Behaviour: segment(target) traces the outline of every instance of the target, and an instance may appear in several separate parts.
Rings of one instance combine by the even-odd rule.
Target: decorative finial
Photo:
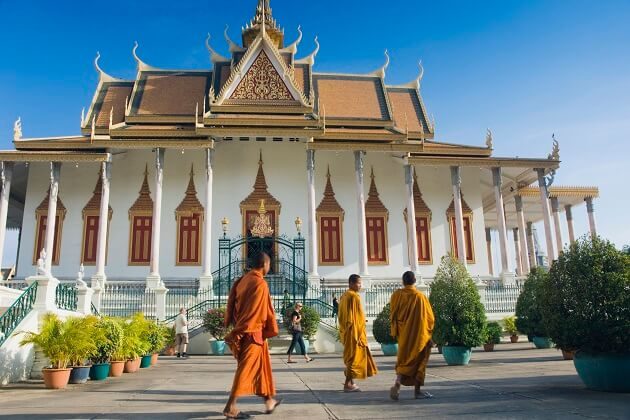
[[[132,50],[132,54],[138,65],[139,66],[142,62],[139,58],[137,54],[137,50],[139,46],[139,43],[136,41],[134,41],[134,46]]]
[[[486,139],[486,147],[489,149],[493,149],[493,135],[492,131],[488,128],[487,130]]]
[[[208,32],[207,37],[205,42],[207,50],[210,54],[210,58],[212,63],[229,61],[230,60],[215,51],[210,44],[211,36]]]
[[[224,32],[224,37],[226,41],[228,44],[230,53],[238,52],[243,50],[240,46],[233,42],[229,36],[228,29],[229,31],[229,25],[226,25]]]
[[[386,70],[388,69],[390,62],[390,58],[388,50],[386,48],[385,53],[385,62],[383,66],[374,72],[373,71],[373,75],[378,76],[382,78],[385,78],[386,74]]]
[[[290,45],[284,48],[284,50],[286,50],[292,53],[292,54],[296,54],[298,49],[298,45],[301,43],[303,36],[302,30],[301,29],[301,25],[299,25],[297,29],[298,33],[298,38]]]
[[[371,174],[370,176],[373,181],[375,179],[374,168],[375,167],[371,166]]]
[[[113,105],[112,107],[109,114],[109,130],[111,130],[113,125],[113,114],[114,110]]]
[[[418,64],[419,66],[419,74],[417,78],[416,77],[416,82],[419,90],[424,74],[424,68],[422,62],[422,60],[420,60]]]
[[[81,116],[81,127],[84,127],[85,117],[85,107],[82,107]]]
[[[18,117],[16,121],[14,123],[14,135],[13,137],[14,141],[19,141],[22,137],[22,126],[21,117]]]
[[[318,53],[320,49],[320,44],[318,40],[318,36],[314,37],[315,48],[312,53],[307,56],[296,61],[297,64],[308,64],[312,66],[315,64],[315,60]]]
[[[327,172],[326,176],[328,179],[331,178],[330,167],[330,165],[328,165],[327,168]]]
[[[258,164],[262,166],[264,162],[263,161],[262,153],[262,149],[260,149],[259,154],[259,160]]]
[[[261,32],[261,36],[264,38],[266,34],[266,4],[263,4],[262,9],[262,13]]]
[[[556,139],[554,134],[552,134],[553,147],[552,152],[553,153],[549,154],[548,159],[553,160],[559,160],[560,158],[560,154],[559,143]]]

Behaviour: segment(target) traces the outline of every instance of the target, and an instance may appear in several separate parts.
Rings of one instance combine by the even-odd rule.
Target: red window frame
[[[100,215],[84,215],[84,239],[82,255],[82,263],[87,264],[96,264],[98,245],[97,247]]]
[[[201,215],[198,213],[192,213],[194,214],[185,216],[181,215],[179,217],[178,230],[178,256],[177,260],[178,264],[201,264],[200,249],[201,223]]]
[[[387,263],[387,250],[386,220],[386,216],[367,216],[366,219],[367,246],[368,250],[368,262],[375,263]]]
[[[342,221],[340,216],[320,216],[319,220],[320,238],[320,264],[328,264],[343,263],[343,255],[341,231],[341,225]]]
[[[132,215],[132,227],[129,263],[135,265],[149,265],[151,258],[152,234],[152,215]]]
[[[46,239],[47,219],[47,215],[39,215],[38,219],[37,234],[37,244],[34,252],[34,256],[33,260],[35,264],[39,258],[41,250],[45,248]],[[53,265],[58,265],[60,256],[59,243],[60,220],[60,215],[56,215],[55,220],[56,221],[55,225],[53,247],[53,256],[52,261]]]
[[[432,256],[430,234],[430,218],[427,216],[417,216],[416,219],[417,248],[418,248],[418,258],[419,262],[424,263],[430,263],[432,260]]]
[[[467,262],[472,263],[475,261],[474,254],[472,232],[472,223],[471,216],[467,215],[463,215],[463,224],[465,240],[465,246],[466,258]],[[450,219],[451,224],[452,240],[453,255],[457,258],[459,258],[458,252],[457,241],[457,232],[455,218],[453,215]]]

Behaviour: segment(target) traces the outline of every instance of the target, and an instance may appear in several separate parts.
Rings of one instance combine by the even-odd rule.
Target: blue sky
[[[422,90],[428,110],[436,118],[437,140],[482,145],[487,126],[494,132],[496,154],[506,156],[545,156],[550,152],[552,132],[560,141],[562,164],[556,183],[600,186],[601,198],[596,203],[599,232],[619,245],[630,243],[630,224],[624,217],[630,207],[627,166],[630,149],[630,1],[535,0],[459,1],[398,1],[394,2],[321,0],[309,2],[272,0],[273,15],[285,29],[288,42],[296,36],[296,25],[301,24],[305,35],[298,56],[311,53],[315,34],[322,43],[316,66],[317,71],[368,72],[383,64],[383,51],[388,48],[393,59],[387,75],[387,83],[409,82],[417,73],[417,61],[422,59],[426,70]],[[0,0],[0,148],[12,148],[12,125],[17,116],[22,116],[25,137],[78,134],[81,108],[89,105],[98,79],[92,64],[96,51],[101,51],[101,66],[113,76],[135,78],[135,65],[131,52],[134,40],[140,41],[139,55],[145,61],[161,68],[208,68],[210,64],[203,42],[208,31],[212,34],[214,47],[227,54],[222,32],[227,23],[233,39],[239,40],[241,26],[253,15],[256,0],[220,1],[164,1],[53,2],[35,1],[11,2]],[[587,232],[586,210],[581,206],[574,211],[578,234]]]

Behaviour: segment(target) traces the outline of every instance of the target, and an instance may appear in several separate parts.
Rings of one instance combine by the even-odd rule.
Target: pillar
[[[493,182],[495,198],[499,239],[501,259],[501,275],[509,272],[508,259],[508,255],[507,234],[502,192],[501,190],[502,184],[501,171],[501,167],[492,168]]]
[[[46,239],[45,244],[46,258],[44,262],[44,266],[46,275],[51,276],[55,235],[54,235],[56,224],[56,213],[61,164],[60,162],[51,162],[50,181],[50,190],[46,226]]]
[[[451,178],[453,190],[453,195],[455,215],[455,225],[457,241],[456,245],[459,258],[459,260],[465,267],[467,264],[466,257],[465,240],[463,222],[463,215],[461,197],[461,168],[458,166],[451,166]]]
[[[409,251],[408,253],[409,257],[410,272],[418,273],[418,244],[415,214],[415,205],[413,193],[414,185],[414,179],[413,175],[414,167],[408,164],[404,166],[405,176],[405,181],[407,192],[407,232]]]
[[[4,247],[6,236],[6,229],[8,213],[8,207],[10,196],[11,185],[14,162],[0,162],[0,189],[1,187],[0,196],[0,264],[2,264]],[[1,272],[0,274],[0,281],[3,280]]]
[[[537,266],[536,250],[534,241],[533,232],[533,222],[527,222],[526,232],[527,234],[527,243],[529,251],[528,256],[529,256],[530,270]]]
[[[551,197],[550,199],[553,217],[555,233],[556,241],[556,245],[558,254],[562,251],[563,247],[563,243],[562,236],[560,221],[560,216],[559,211],[560,213],[559,202],[558,197]]]
[[[519,234],[519,228],[513,228],[513,234],[515,251],[516,271],[518,276],[524,276],[523,265],[521,259],[521,246]]]
[[[212,296],[213,286],[212,263],[212,217],[213,195],[213,172],[214,148],[207,148],[205,156],[206,176],[206,189],[204,213],[203,246],[203,271],[200,277],[199,286],[199,290],[207,290]]]
[[[158,284],[154,290],[155,296],[155,313],[157,321],[164,321],[166,318],[166,294],[168,293],[168,289],[161,284]]]
[[[550,210],[548,195],[547,183],[545,179],[545,169],[535,169],[537,173],[540,192],[541,201],[546,242],[549,265],[556,259],[554,248],[552,233]]]
[[[492,244],[491,231],[490,227],[485,229],[486,235],[486,243],[488,260],[489,274],[494,277],[493,257],[492,252]]]
[[[60,281],[51,276],[47,273],[46,275],[40,275],[29,277],[25,279],[29,286],[36,282],[37,284],[37,291],[33,309],[42,312],[40,313],[51,312],[56,312],[58,309],[56,305],[56,291]]]
[[[109,214],[109,201],[110,191],[111,169],[111,162],[103,162],[101,174],[102,180],[102,186],[100,207],[99,216],[99,228],[97,238],[97,244],[96,273],[92,278],[92,283],[93,285],[97,283],[104,284],[106,280],[105,270],[108,232]]]
[[[155,195],[152,219],[152,231],[151,254],[150,274],[147,278],[147,287],[151,289],[157,288],[161,283],[161,278],[159,272],[160,248],[161,214],[162,196],[163,178],[164,156],[164,149],[158,147],[155,152]]]
[[[85,285],[78,285],[77,288],[77,312],[81,313],[85,315],[89,315],[93,312],[91,310],[92,304],[92,299],[94,291],[89,287]]]
[[[575,237],[573,220],[572,211],[572,206],[570,205],[566,205],[565,207],[565,211],[568,229],[569,239],[571,245],[575,242]]]
[[[592,237],[596,237],[597,235],[596,223],[594,211],[594,207],[593,198],[588,196],[585,200],[587,207],[587,211],[588,215],[590,232]]]
[[[527,275],[531,270],[531,262],[529,252],[533,250],[529,243],[527,236],[527,233],[522,202],[522,197],[519,195],[515,195],[515,202],[520,248],[520,258],[522,269],[521,275]]]
[[[315,150],[307,150],[307,196],[308,218],[308,246],[309,252],[308,256],[309,266],[309,280],[314,281],[319,278],[318,269],[318,253],[317,232],[316,209],[315,184]]]
[[[358,250],[359,272],[360,276],[364,277],[369,276],[368,263],[367,242],[366,223],[365,200],[364,177],[364,160],[365,152],[361,151],[354,151],[355,163],[355,171],[357,198],[358,237]]]

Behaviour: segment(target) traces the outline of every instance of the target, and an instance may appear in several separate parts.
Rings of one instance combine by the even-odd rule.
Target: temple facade
[[[354,272],[374,281],[399,279],[403,271],[410,269],[430,280],[443,256],[451,252],[465,264],[473,276],[511,281],[540,262],[531,224],[543,221],[546,257],[554,259],[565,242],[574,241],[572,207],[586,201],[591,232],[596,233],[593,199],[598,197],[597,187],[566,187],[551,185],[560,164],[559,145],[554,139],[548,156],[527,158],[495,157],[491,131],[480,146],[446,143],[437,138],[421,93],[423,70],[409,84],[393,86],[386,82],[389,55],[380,69],[352,74],[317,72],[315,64],[320,45],[311,54],[298,55],[302,32],[288,45],[267,1],[259,0],[253,19],[243,28],[241,43],[231,40],[226,28],[229,55],[220,55],[207,39],[211,67],[207,70],[159,69],[142,61],[137,43],[132,51],[138,68],[135,80],[118,79],[104,72],[95,58],[99,79],[92,102],[81,118],[81,135],[44,138],[24,138],[19,119],[14,128],[14,150],[1,151],[0,259],[7,227],[20,229],[16,278],[28,277],[38,271],[62,279],[74,279],[81,265],[93,282],[144,280],[152,287],[169,281],[198,279],[201,285],[210,286],[222,266],[220,238],[245,238],[240,258],[246,262],[252,251],[248,238],[267,238],[261,250],[272,253],[277,264],[297,264],[279,250],[282,241],[304,240],[304,268],[311,282],[341,282]],[[570,238],[561,238],[563,218],[569,225]],[[493,264],[493,252],[500,254],[500,265]]]

